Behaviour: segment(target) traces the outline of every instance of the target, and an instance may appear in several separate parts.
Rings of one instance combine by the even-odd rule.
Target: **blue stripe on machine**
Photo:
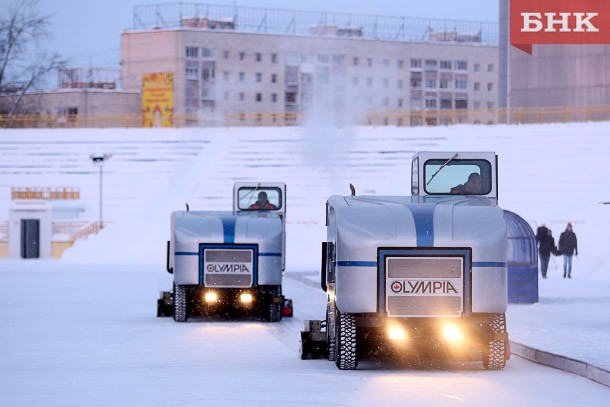
[[[224,240],[223,242],[226,244],[233,244],[235,241],[235,237],[236,217],[222,217],[221,215],[221,220],[223,228]]]
[[[435,205],[425,204],[415,204],[407,206],[411,211],[415,223],[417,242],[417,247],[434,247],[434,237],[433,220]]]
[[[280,257],[283,255],[280,253],[259,253],[258,256],[275,257]]]
[[[337,264],[338,266],[347,267],[377,267],[377,262],[373,261],[338,261]]]
[[[175,255],[182,256],[197,255],[200,253],[196,252],[175,252]]]
[[[472,265],[474,267],[506,267],[508,263],[504,262],[473,262]]]

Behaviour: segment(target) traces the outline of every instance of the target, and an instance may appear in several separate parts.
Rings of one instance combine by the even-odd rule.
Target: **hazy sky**
[[[41,13],[49,15],[52,25],[49,30],[53,36],[51,48],[70,60],[70,66],[86,67],[90,65],[96,67],[118,68],[120,57],[120,33],[133,28],[133,7],[137,5],[165,4],[174,2],[135,0],[40,0]],[[332,1],[326,0],[289,1],[283,0],[213,0],[208,2],[191,1],[186,3],[221,5],[233,5],[249,7],[276,8],[315,11],[321,11],[392,16],[417,17],[482,21],[498,21],[498,0],[336,0]]]

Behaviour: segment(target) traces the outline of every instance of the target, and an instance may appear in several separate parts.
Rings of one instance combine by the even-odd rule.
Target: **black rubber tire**
[[[186,286],[182,285],[178,285],[174,284],[173,293],[174,291],[173,310],[173,315],[174,321],[179,322],[186,322],[188,318],[188,305],[187,290]]]
[[[355,370],[358,364],[357,351],[356,318],[354,314],[344,314],[336,310],[336,317],[337,321],[336,330],[336,356],[335,363],[338,368],[342,370]]]
[[[268,295],[267,318],[269,322],[278,322],[282,320],[282,310],[283,302],[274,302],[273,297],[281,296],[281,286],[271,288],[268,292]]]
[[[327,351],[328,355],[327,356],[329,361],[336,361],[336,344],[335,333],[333,327],[336,326],[332,323],[329,310],[329,306],[327,306],[326,319],[326,337]]]
[[[486,349],[483,349],[482,358],[483,367],[488,370],[500,370],[504,368],[506,364],[506,350],[507,344],[505,340],[493,340],[489,341]],[[505,314],[494,314],[492,319],[491,328],[494,333],[506,333],[506,323]]]

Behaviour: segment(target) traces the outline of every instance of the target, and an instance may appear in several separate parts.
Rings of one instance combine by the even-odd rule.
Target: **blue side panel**
[[[258,254],[258,256],[263,257],[281,257],[282,255],[282,253],[274,253],[268,252],[270,253],[264,252],[262,252]]]
[[[501,268],[507,267],[507,262],[473,262],[472,266],[475,267],[503,267]]]
[[[205,249],[211,248],[216,249],[249,249],[253,251],[253,286],[258,286],[258,245],[252,244],[237,244],[239,245],[231,244],[199,244],[199,285],[204,286],[204,269],[203,271],[204,258],[203,258]]]
[[[376,262],[368,261],[339,261],[338,260],[337,265],[343,267],[377,267],[377,263]]]
[[[433,247],[434,243],[433,216],[436,205],[424,204],[420,205],[417,204],[407,205],[412,214],[415,223],[417,242],[417,247]]]
[[[229,217],[220,216],[223,228],[224,240],[223,240],[225,244],[233,244],[235,241],[235,231],[237,218],[233,216]]]
[[[462,257],[464,266],[462,271],[464,275],[464,305],[464,314],[469,315],[472,309],[471,298],[471,252],[470,248],[378,248],[379,267],[378,272],[378,288],[379,292],[378,301],[378,312],[380,316],[386,316],[385,307],[385,289],[386,277],[385,269],[386,257],[441,257],[445,256],[450,257]]]

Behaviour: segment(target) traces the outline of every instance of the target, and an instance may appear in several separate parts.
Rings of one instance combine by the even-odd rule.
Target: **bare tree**
[[[66,65],[66,61],[57,54],[45,50],[43,42],[51,36],[47,30],[50,17],[39,14],[39,0],[14,0],[0,17],[0,95],[10,96],[4,99],[9,102],[2,109],[9,117],[18,112],[24,95],[28,92],[38,89],[45,77],[51,72]]]

